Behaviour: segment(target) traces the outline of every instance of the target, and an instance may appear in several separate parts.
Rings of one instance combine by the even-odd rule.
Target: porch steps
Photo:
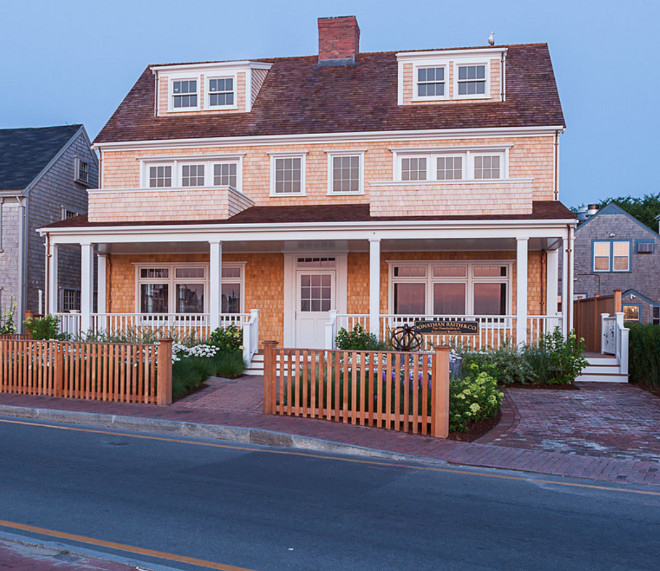
[[[599,382],[628,383],[628,375],[619,373],[619,365],[616,357],[607,355],[597,356],[591,355],[587,357],[589,364],[575,380],[579,382]]]
[[[254,354],[247,368],[244,372],[245,375],[258,375],[260,376],[264,374],[264,356],[261,351]]]

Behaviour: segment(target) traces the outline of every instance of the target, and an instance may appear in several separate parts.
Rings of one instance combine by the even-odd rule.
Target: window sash
[[[403,182],[418,181],[434,181],[443,182],[481,180],[504,180],[507,175],[507,149],[495,149],[490,152],[467,150],[463,151],[459,149],[452,151],[448,149],[444,150],[433,151],[427,154],[408,154],[404,152],[397,153],[397,172],[398,180]]]
[[[427,67],[417,68],[417,98],[444,98],[446,94],[445,83],[445,76],[446,74],[444,66],[436,66],[432,67]]]
[[[208,87],[209,107],[230,107],[234,105],[235,96],[234,89],[234,77],[226,77],[224,78],[210,78],[209,80]]]
[[[198,107],[198,79],[188,79],[186,80],[172,80],[172,107],[175,109],[193,109]]]
[[[274,193],[278,195],[295,194],[303,194],[302,182],[303,174],[302,157],[275,157],[273,162],[274,170]]]
[[[331,157],[331,191],[335,193],[357,193],[362,191],[361,184],[361,155],[339,155]]]
[[[457,65],[457,97],[468,97],[472,95],[486,95],[486,64],[471,64],[467,65]]]
[[[185,164],[181,166],[181,185],[184,187],[188,187],[205,186],[205,164],[195,164],[189,165]]]
[[[631,249],[630,242],[626,241],[593,241],[593,272],[626,272],[630,271],[631,257]]]
[[[401,180],[406,181],[423,181],[427,180],[427,157],[403,157],[401,160]]]
[[[238,166],[236,162],[225,162],[221,163],[214,163],[213,168],[213,186],[230,186],[236,189],[237,185],[237,174]]]
[[[149,188],[165,188],[172,187],[172,165],[155,165],[149,167]]]

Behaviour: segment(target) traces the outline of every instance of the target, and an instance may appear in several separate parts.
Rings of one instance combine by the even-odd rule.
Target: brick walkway
[[[508,391],[503,408],[503,418],[497,428],[477,443],[464,443],[326,421],[262,415],[261,377],[243,377],[235,380],[211,379],[203,390],[169,407],[163,407],[4,394],[0,394],[0,405],[97,413],[134,417],[162,419],[195,423],[263,429],[448,462],[453,464],[489,467],[627,483],[660,485],[660,454],[657,431],[660,399],[629,385],[582,384],[579,391],[516,389]],[[622,436],[624,427],[629,434]]]

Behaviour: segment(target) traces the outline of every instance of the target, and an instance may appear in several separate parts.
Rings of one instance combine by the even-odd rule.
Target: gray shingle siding
[[[660,238],[653,232],[647,229],[624,214],[618,213],[602,212],[578,228],[575,235],[575,293],[586,293],[592,298],[596,292],[605,295],[611,294],[615,289],[620,289],[624,292],[632,288],[655,303],[660,303]],[[592,272],[592,245],[594,240],[630,240],[632,244],[631,272]],[[635,240],[654,240],[654,252],[650,254],[636,253]],[[650,322],[652,306],[638,297],[631,303],[641,303],[642,321]]]
[[[96,157],[91,150],[82,130],[58,159],[31,190],[28,209],[28,233],[29,237],[28,256],[28,270],[26,308],[36,312],[38,308],[38,291],[42,290],[45,296],[45,246],[44,239],[36,233],[36,229],[62,219],[64,209],[80,214],[87,213],[87,188],[96,188],[98,184],[98,170]],[[80,250],[60,247],[59,251],[58,278],[59,288],[80,289]],[[75,182],[74,164],[76,157],[90,164],[89,186]]]
[[[18,273],[18,226],[19,208],[15,198],[0,198],[3,203],[0,208],[2,213],[2,218],[0,222],[1,243],[0,258],[0,311],[7,311],[10,307],[12,297],[16,298]]]

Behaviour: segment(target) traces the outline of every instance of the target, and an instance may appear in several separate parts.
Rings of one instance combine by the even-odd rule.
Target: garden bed
[[[496,427],[499,423],[502,417],[501,410],[498,410],[496,415],[497,416],[476,421],[470,424],[466,432],[450,432],[447,438],[449,440],[468,442],[472,442],[482,437]]]

